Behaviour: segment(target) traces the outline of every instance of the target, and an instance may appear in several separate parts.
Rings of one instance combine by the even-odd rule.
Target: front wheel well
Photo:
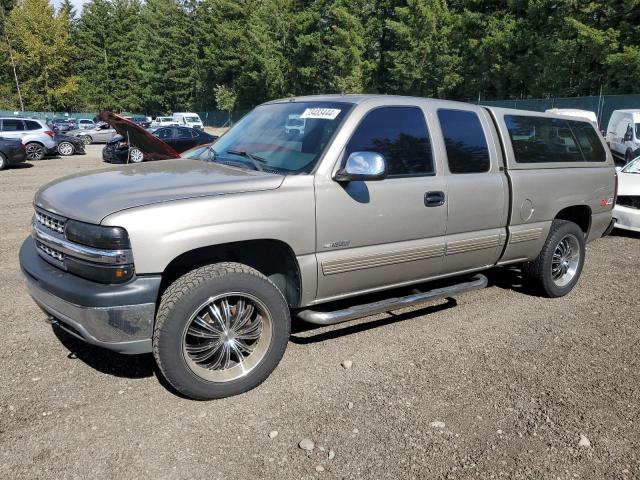
[[[563,220],[570,221],[578,225],[585,235],[586,237],[590,229],[592,212],[589,206],[583,205],[575,205],[563,209],[555,216],[554,220]]]
[[[301,279],[298,265],[295,255],[290,246],[280,240],[262,239],[222,244],[198,248],[181,254],[169,263],[163,272],[159,295],[160,298],[165,290],[177,279],[188,272],[205,265],[222,262],[235,262],[244,264],[255,269],[270,279],[280,290],[290,307],[295,307],[299,305],[301,289]]]

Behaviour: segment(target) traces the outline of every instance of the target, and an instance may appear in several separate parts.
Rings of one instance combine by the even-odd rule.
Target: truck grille
[[[35,214],[35,218],[38,223],[43,226],[51,230],[61,234],[64,233],[64,229],[66,221],[63,217],[54,216],[41,210],[36,209]]]
[[[617,196],[617,205],[624,206],[629,208],[640,209],[640,196]]]
[[[64,254],[40,242],[36,242],[38,248],[48,256],[60,262],[64,262]]]

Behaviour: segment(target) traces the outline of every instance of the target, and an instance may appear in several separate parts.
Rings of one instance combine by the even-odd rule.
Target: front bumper
[[[144,276],[135,278],[126,284],[118,285],[102,284],[83,279],[53,266],[39,256],[33,239],[29,237],[24,241],[19,254],[21,268],[24,275],[29,293],[44,312],[55,320],[52,321],[72,335],[90,344],[127,354],[147,353],[152,351],[152,340],[156,301],[161,281],[160,276]]]
[[[620,205],[616,205],[613,211],[613,216],[616,221],[615,228],[623,229],[638,232],[640,232],[640,209],[626,207]]]
[[[8,164],[12,166],[22,163],[26,161],[26,153],[24,149],[20,148],[7,153],[7,160]]]
[[[117,149],[108,145],[103,148],[102,155],[103,162],[110,163],[122,164],[127,163],[128,155],[128,149]]]

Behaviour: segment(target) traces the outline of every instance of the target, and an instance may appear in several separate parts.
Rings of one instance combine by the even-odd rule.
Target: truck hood
[[[62,216],[90,223],[98,224],[108,215],[126,209],[156,203],[198,197],[276,189],[282,184],[285,176],[268,173],[247,171],[214,163],[197,160],[178,159],[159,162],[127,165],[64,177],[53,181],[43,186],[36,194],[34,202],[36,206]]]

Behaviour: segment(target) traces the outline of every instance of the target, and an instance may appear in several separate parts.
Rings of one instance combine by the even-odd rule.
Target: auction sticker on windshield
[[[322,119],[333,120],[339,115],[341,111],[340,109],[324,108],[307,108],[300,116],[301,119]]]

